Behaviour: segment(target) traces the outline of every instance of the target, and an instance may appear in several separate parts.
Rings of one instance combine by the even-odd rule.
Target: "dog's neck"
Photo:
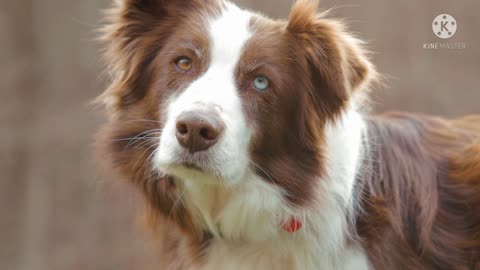
[[[349,219],[353,217],[354,203],[353,193],[356,175],[362,156],[362,135],[365,130],[365,125],[360,114],[353,109],[346,112],[334,122],[325,127],[326,173],[324,177],[319,177],[316,193],[316,201],[309,204],[308,208],[297,209],[288,206],[284,199],[283,191],[278,187],[266,181],[261,181],[254,173],[247,173],[242,182],[234,187],[228,187],[221,185],[203,185],[192,179],[185,179],[183,199],[203,230],[208,232],[216,238],[234,242],[253,242],[257,243],[268,240],[312,238],[330,247],[340,247],[344,245],[348,237]],[[288,232],[282,229],[282,225],[293,217],[297,219],[303,224],[302,228],[295,232]]]

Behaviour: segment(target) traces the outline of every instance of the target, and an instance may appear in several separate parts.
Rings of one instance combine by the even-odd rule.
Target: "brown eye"
[[[189,71],[192,67],[192,62],[190,58],[186,57],[181,57],[176,60],[176,65],[179,70],[184,72]]]

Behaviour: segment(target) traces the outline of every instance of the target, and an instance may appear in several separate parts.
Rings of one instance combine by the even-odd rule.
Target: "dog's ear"
[[[183,18],[192,12],[199,12],[203,9],[207,9],[219,4],[224,0],[115,0],[112,7],[106,11],[105,24],[100,30],[100,40],[105,43],[104,55],[107,65],[107,70],[114,82],[109,87],[96,101],[105,104],[109,112],[116,112],[123,106],[127,106],[136,102],[144,97],[147,90],[150,75],[148,69],[156,54],[162,49],[167,38],[172,34]]]
[[[354,38],[345,32],[343,25],[337,21],[324,18],[325,14],[317,14],[318,0],[297,0],[293,6],[290,16],[287,29],[294,36],[300,45],[309,67],[310,77],[314,91],[312,97],[317,106],[325,115],[334,117],[338,115],[344,107],[348,105],[348,101],[353,94],[367,88],[369,84],[376,75],[374,68],[366,56],[365,52],[362,48],[362,42]]]
[[[197,8],[201,5],[206,6],[210,5],[216,0],[115,0],[112,8],[107,13],[107,22],[111,29],[104,29],[105,36],[103,37],[110,39],[117,37],[124,38],[135,38],[142,34],[152,30],[155,25],[162,23],[162,20],[166,20],[177,15],[184,15],[184,13],[193,8]]]
[[[102,39],[108,41],[122,40],[122,44],[118,46],[127,47],[135,39],[150,31],[155,27],[169,20],[173,20],[175,16],[185,16],[187,11],[201,7],[213,6],[214,3],[219,3],[224,0],[114,0],[112,8],[108,9],[106,13],[106,24],[102,31]]]

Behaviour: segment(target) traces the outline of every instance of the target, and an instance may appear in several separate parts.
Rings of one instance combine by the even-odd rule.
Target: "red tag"
[[[290,233],[293,233],[297,231],[302,227],[302,223],[297,219],[293,217],[289,219],[288,222],[284,223],[282,226],[282,228],[286,231]]]

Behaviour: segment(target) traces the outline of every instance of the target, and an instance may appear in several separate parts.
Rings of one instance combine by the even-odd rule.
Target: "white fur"
[[[210,247],[205,265],[202,269],[209,270],[213,269],[240,270],[244,269],[315,270],[319,269],[336,270],[367,270],[371,268],[363,249],[357,244],[347,243],[348,234],[349,216],[353,211],[353,199],[352,195],[355,176],[360,159],[361,135],[365,130],[365,125],[359,114],[352,110],[344,115],[336,124],[331,124],[327,129],[326,141],[328,146],[327,157],[328,176],[324,179],[319,179],[318,200],[310,209],[289,209],[284,203],[281,190],[265,181],[250,173],[234,188],[230,189],[220,185],[200,187],[191,181],[186,181],[185,203],[194,209],[198,209],[201,217],[207,220],[209,230],[216,236]],[[280,224],[293,214],[302,220],[303,226],[297,233],[289,233],[282,230]]]
[[[251,131],[247,125],[243,114],[241,101],[238,95],[234,74],[236,64],[240,58],[243,46],[250,36],[248,29],[250,14],[241,10],[237,7],[229,4],[227,10],[222,18],[211,22],[210,31],[213,48],[208,71],[195,81],[182,93],[177,97],[173,97],[167,108],[167,120],[161,137],[159,150],[155,158],[156,165],[168,172],[183,178],[188,178],[191,172],[175,166],[172,171],[172,158],[184,151],[175,138],[175,128],[176,120],[181,113],[188,111],[214,110],[218,112],[226,127],[223,135],[219,142],[208,151],[210,159],[206,167],[218,168],[224,181],[231,182],[237,182],[244,176],[248,165],[247,152]],[[198,156],[202,156],[206,153],[197,153]]]
[[[209,69],[183,92],[169,100],[166,123],[155,159],[155,166],[159,171],[174,175],[181,180],[181,200],[193,214],[198,223],[214,235],[206,255],[206,263],[201,269],[243,270],[258,269],[312,270],[317,269],[366,270],[370,268],[367,257],[360,246],[347,242],[349,218],[353,211],[353,188],[361,151],[361,136],[365,126],[359,114],[352,108],[345,113],[342,118],[326,127],[327,175],[324,179],[318,179],[317,201],[310,208],[292,209],[284,200],[284,190],[252,173],[248,152],[251,132],[245,118],[235,84],[234,74],[235,66],[241,56],[243,46],[251,35],[248,25],[252,14],[228,3],[222,15],[210,23],[210,34],[212,49]],[[174,164],[176,156],[183,150],[175,138],[175,121],[182,111],[216,109],[226,125],[225,134],[213,148],[206,152],[211,159],[207,165],[218,168],[220,177],[193,171]],[[294,215],[303,222],[303,226],[297,233],[289,233],[281,230],[281,224]]]

